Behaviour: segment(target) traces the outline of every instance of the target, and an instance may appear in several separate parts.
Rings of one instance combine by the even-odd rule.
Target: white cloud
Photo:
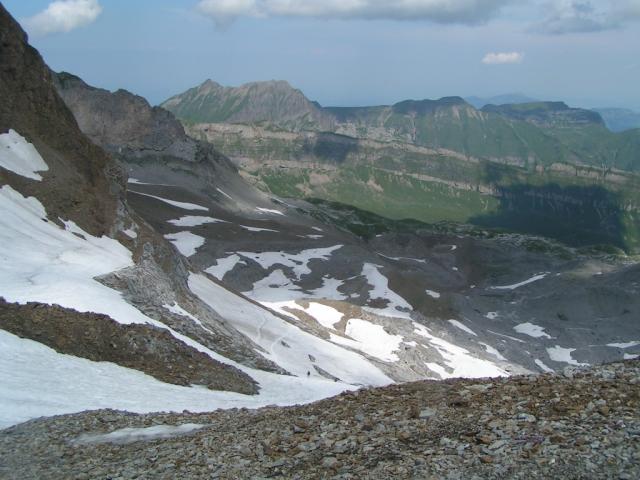
[[[544,8],[546,15],[544,21],[537,25],[536,29],[545,33],[558,34],[593,32],[622,28],[625,24],[640,20],[640,0],[600,0],[596,1],[590,0],[555,0],[544,3]]]
[[[24,24],[29,32],[33,34],[42,36],[55,33],[66,32],[91,24],[95,21],[102,11],[102,8],[97,0],[58,0],[49,4],[47,8],[41,12],[25,20]]]
[[[276,16],[291,17],[304,17],[333,19],[396,20],[427,20],[440,23],[451,23],[474,24],[484,23],[494,17],[503,6],[518,0],[398,0],[394,1],[382,0],[200,0],[197,6],[197,10],[210,17],[219,25],[227,24],[239,17],[245,16],[260,17]]]
[[[489,65],[504,64],[509,64],[522,63],[524,58],[524,54],[519,52],[502,52],[496,53],[492,52],[487,54],[482,58],[482,63]]]

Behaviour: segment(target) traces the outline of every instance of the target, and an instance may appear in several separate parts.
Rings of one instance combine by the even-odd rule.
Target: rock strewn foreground
[[[161,414],[137,415],[105,410],[32,421],[0,432],[0,478],[231,478],[439,478],[462,479],[485,478],[608,478],[629,479],[640,478],[640,361],[630,361],[581,370],[570,366],[563,373],[480,381],[462,380],[426,381],[347,393],[334,398],[299,407],[223,411],[207,414]],[[77,440],[83,433],[107,433],[121,428],[190,423],[211,425],[192,433],[167,439],[120,443],[79,444]]]

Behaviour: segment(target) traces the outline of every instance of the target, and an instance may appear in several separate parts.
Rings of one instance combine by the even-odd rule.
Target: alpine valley
[[[134,93],[95,88],[71,73],[51,71],[12,16],[0,5],[0,429],[0,477],[5,478],[565,478],[638,478],[640,466],[640,129],[611,132],[597,112],[572,108],[559,101],[489,105],[477,109],[458,96],[369,107],[322,107],[282,80],[225,88],[210,80],[155,107]]]

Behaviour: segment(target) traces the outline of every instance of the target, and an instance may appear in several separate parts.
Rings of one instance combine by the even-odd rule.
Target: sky
[[[324,106],[372,105],[392,103],[406,99],[438,98],[451,95],[487,97],[507,93],[522,93],[541,100],[563,100],[575,107],[625,107],[640,111],[640,0],[173,0],[3,0],[3,4],[29,34],[31,44],[37,48],[52,69],[74,73],[92,85],[112,90],[124,88],[156,104],[209,78],[232,87],[249,81],[284,79]]]

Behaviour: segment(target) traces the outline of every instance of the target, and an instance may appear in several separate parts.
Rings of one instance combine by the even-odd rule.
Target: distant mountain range
[[[460,97],[446,97],[436,100],[407,100],[391,105],[363,107],[323,107],[283,81],[256,82],[237,87],[224,87],[208,79],[204,84],[172,97],[161,105],[181,119],[190,135],[213,143],[236,163],[250,180],[263,190],[282,196],[328,200],[348,204],[390,218],[411,218],[427,222],[453,221],[546,235],[572,243],[608,243],[631,249],[640,245],[640,225],[637,218],[640,206],[640,170],[640,130],[612,133],[599,113],[585,109],[571,108],[562,102],[536,102],[486,105],[479,109]]]
[[[539,100],[520,93],[513,93],[509,94],[505,94],[488,97],[481,97],[475,96],[465,97],[465,100],[479,110],[486,105],[522,104],[523,103],[534,103],[539,101]]]
[[[593,109],[600,114],[609,129],[614,132],[622,132],[627,130],[640,128],[640,113],[629,109],[617,108],[598,108],[600,109]]]
[[[444,148],[470,157],[490,159],[531,167],[561,162],[634,170],[640,167],[637,151],[640,140],[640,131],[619,134],[609,131],[599,113],[585,109],[571,108],[561,102],[536,102],[494,105],[490,104],[478,109],[460,97],[447,97],[436,100],[408,100],[386,106],[356,107],[324,107],[306,98],[303,93],[283,81],[256,82],[236,87],[224,87],[210,80],[169,99],[161,105],[186,123],[219,123],[252,125],[294,132],[330,132],[354,138],[388,142],[394,141],[432,148]]]

